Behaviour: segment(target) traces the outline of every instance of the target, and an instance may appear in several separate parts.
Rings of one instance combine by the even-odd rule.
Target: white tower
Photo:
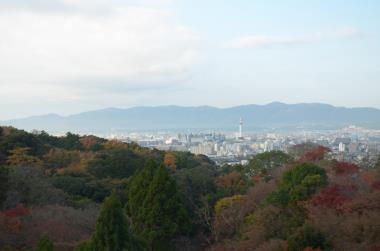
[[[239,138],[241,139],[243,136],[242,132],[243,122],[242,118],[240,118],[239,126],[239,130],[238,137]]]

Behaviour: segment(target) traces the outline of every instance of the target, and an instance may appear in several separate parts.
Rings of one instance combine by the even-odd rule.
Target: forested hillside
[[[205,156],[181,152],[167,152],[143,148],[138,145],[106,140],[92,136],[80,136],[69,133],[64,137],[55,137],[43,132],[34,134],[8,127],[0,127],[0,250],[63,250],[89,251],[158,250],[285,250],[295,251],[302,250],[380,250],[380,161],[376,168],[329,160],[329,149],[320,146],[307,144],[295,146],[286,153],[276,151],[255,155],[246,166],[239,165],[218,167]]]

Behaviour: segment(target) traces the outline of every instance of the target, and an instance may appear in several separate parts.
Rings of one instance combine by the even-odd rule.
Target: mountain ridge
[[[14,126],[27,130],[44,130],[50,132],[62,132],[67,131],[80,132],[120,130],[169,130],[192,129],[224,129],[228,130],[235,129],[240,117],[244,119],[245,128],[251,129],[268,127],[272,128],[293,127],[312,127],[331,128],[345,126],[352,124],[374,128],[380,128],[380,109],[368,107],[355,107],[351,108],[334,106],[329,104],[319,103],[310,103],[288,104],[280,102],[273,102],[265,105],[251,104],[222,108],[210,106],[179,106],[175,105],[155,106],[139,106],[128,108],[120,108],[112,107],[63,116],[54,113],[4,121],[0,121],[0,124]]]

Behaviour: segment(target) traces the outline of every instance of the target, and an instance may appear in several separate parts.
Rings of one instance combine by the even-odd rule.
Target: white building
[[[339,145],[338,149],[340,153],[341,152],[345,152],[346,147],[344,143],[340,142]]]

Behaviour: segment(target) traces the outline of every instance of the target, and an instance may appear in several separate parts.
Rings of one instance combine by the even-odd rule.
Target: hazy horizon
[[[0,120],[52,113],[65,115],[112,107],[158,106],[163,105],[232,107],[244,104],[266,104],[277,100],[286,103],[327,103],[335,106],[380,108],[379,92],[380,88],[380,34],[378,28],[380,24],[380,1],[314,1],[303,2],[292,0],[282,2],[274,1],[238,1],[228,2],[214,1],[152,0],[107,1],[71,0],[17,0],[13,1],[0,1]]]
[[[56,115],[64,117],[90,112],[92,112],[110,109],[128,109],[146,107],[151,107],[155,108],[164,107],[171,107],[169,106],[178,107],[189,108],[196,107],[194,108],[203,107],[210,107],[220,109],[226,109],[230,108],[248,106],[252,105],[265,106],[278,103],[280,104],[291,105],[313,104],[326,105],[335,107],[340,108],[349,108],[347,109],[356,108],[364,108],[375,109],[380,110],[379,108],[373,107],[357,106],[359,107],[338,106],[331,104],[317,102],[313,102],[307,103],[308,102],[298,103],[287,103],[279,101],[272,101],[272,102],[261,104],[244,104],[229,106],[220,106],[206,105],[208,104],[202,105],[196,105],[190,106],[172,104],[154,105],[148,105],[144,106],[144,105],[139,106],[119,107],[115,106],[99,108],[98,109],[86,110],[81,111],[72,113],[61,113],[51,112],[47,113],[33,114],[22,117],[17,117],[5,119],[1,119],[3,121],[19,119],[42,116],[51,115]]]

